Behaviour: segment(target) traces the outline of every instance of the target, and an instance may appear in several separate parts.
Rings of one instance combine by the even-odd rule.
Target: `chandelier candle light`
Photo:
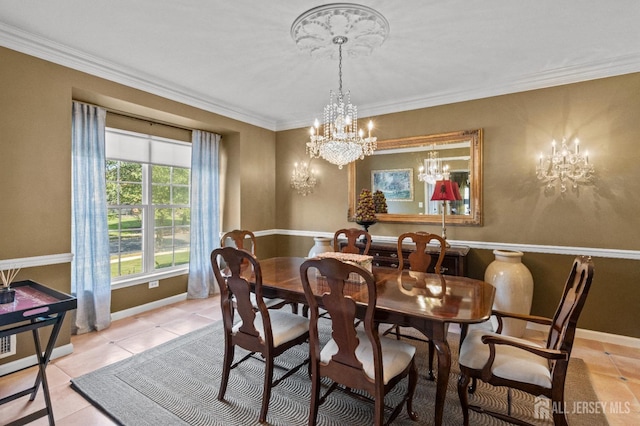
[[[583,156],[580,151],[578,138],[575,138],[573,150],[568,146],[566,139],[563,139],[559,150],[557,150],[555,140],[552,141],[551,154],[546,156],[541,154],[536,169],[537,178],[547,184],[546,189],[551,190],[556,182],[559,182],[561,195],[565,193],[567,189],[567,182],[571,184],[573,190],[577,191],[579,183],[590,183],[594,170],[593,166],[589,164],[588,151]]]
[[[291,178],[291,187],[295,189],[299,195],[305,196],[312,192],[317,182],[315,175],[315,171],[312,169],[310,169],[310,164],[304,162],[300,164],[295,163]]]
[[[357,107],[351,103],[350,92],[343,93],[342,78],[343,46],[352,58],[360,54],[367,54],[375,47],[382,44],[388,35],[389,27],[387,20],[378,12],[370,8],[356,4],[338,3],[314,8],[300,15],[294,22],[291,29],[292,38],[301,49],[308,50],[313,55],[332,55],[338,45],[339,75],[338,92],[330,91],[330,99],[324,110],[324,122],[321,130],[318,119],[310,130],[310,139],[306,146],[306,152],[312,158],[320,157],[342,169],[344,165],[373,154],[377,146],[377,138],[372,136],[373,122],[369,121],[367,134],[358,127]]]

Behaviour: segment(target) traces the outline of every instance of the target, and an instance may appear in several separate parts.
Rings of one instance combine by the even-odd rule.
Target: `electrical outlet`
[[[159,282],[160,281],[157,280],[149,282],[148,287],[149,288],[155,288],[159,287]]]

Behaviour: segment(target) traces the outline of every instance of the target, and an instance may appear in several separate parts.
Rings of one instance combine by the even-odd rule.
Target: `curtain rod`
[[[159,121],[155,121],[150,119],[125,112],[116,110],[109,108],[101,107],[111,114],[146,122],[152,125],[155,124],[170,127],[181,130],[189,131],[193,131],[195,129],[184,127],[177,125]]]

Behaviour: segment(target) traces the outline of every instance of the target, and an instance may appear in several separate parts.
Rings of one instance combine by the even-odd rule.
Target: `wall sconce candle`
[[[317,183],[314,170],[310,168],[310,164],[304,162],[300,164],[295,163],[291,178],[291,187],[295,189],[298,194],[305,196],[313,192],[313,189]]]
[[[580,142],[578,138],[574,138],[574,149],[571,151],[567,145],[567,141],[563,138],[559,151],[556,148],[556,142],[554,139],[551,144],[551,154],[546,156],[541,153],[536,169],[536,174],[538,179],[546,184],[546,188],[550,190],[558,183],[561,195],[565,193],[567,189],[569,183],[575,192],[580,184],[590,183],[594,172],[593,166],[589,164],[588,155],[588,151],[585,151],[585,155],[580,154]]]

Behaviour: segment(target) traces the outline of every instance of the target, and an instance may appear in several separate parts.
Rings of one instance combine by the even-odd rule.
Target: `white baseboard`
[[[37,356],[35,354],[33,355],[0,365],[0,377],[38,364]],[[65,345],[57,347],[53,349],[51,358],[52,360],[73,353],[73,345],[70,343]]]
[[[111,320],[113,321],[121,319],[143,313],[150,310],[165,306],[182,301],[187,300],[187,293],[183,293],[171,297],[159,300],[142,305],[116,312],[111,314]]]
[[[622,335],[618,335],[602,332],[578,328],[576,331],[575,337],[591,340],[614,344],[640,349],[640,338],[636,338]],[[548,327],[540,324],[528,323],[527,328],[530,329],[540,331],[547,333],[548,331]]]

